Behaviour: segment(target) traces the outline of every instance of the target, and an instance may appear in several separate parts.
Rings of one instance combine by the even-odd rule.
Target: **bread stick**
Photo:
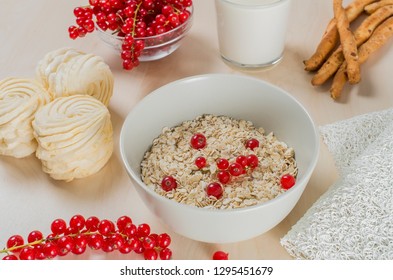
[[[389,17],[379,26],[377,28],[371,37],[363,44],[359,48],[358,55],[359,53],[359,63],[362,64],[368,59],[370,55],[379,49],[386,44],[389,39],[393,36],[393,17]],[[330,90],[331,96],[334,100],[340,97],[343,88],[345,84],[348,79],[346,71],[347,66],[347,62],[344,61],[340,68],[336,73]]]
[[[372,34],[377,27],[385,20],[389,17],[393,15],[393,5],[388,5],[379,9],[375,12],[366,18],[356,30],[354,34],[356,45],[359,46],[365,42]],[[327,81],[339,68],[345,59],[342,50],[342,46],[339,46],[335,52],[331,55],[314,76],[311,81],[312,85],[316,86],[321,85]]]
[[[353,34],[351,30],[350,31],[349,21],[342,5],[342,0],[333,0],[334,14],[339,35],[343,52],[344,57],[347,63],[347,75],[348,79],[351,84],[357,84],[360,80],[360,65],[358,61],[358,54],[356,42]]]
[[[370,5],[365,6],[364,10],[369,14],[371,14],[378,10],[380,8],[384,6],[393,4],[393,0],[382,0],[374,3],[368,4]]]
[[[305,66],[305,71],[314,71],[318,70],[335,47],[338,43],[339,37],[336,25],[333,18],[329,23],[320,42],[317,47],[313,55],[308,59],[303,62]],[[355,0],[345,8],[346,15],[350,23],[353,21],[364,11],[364,7],[376,1],[377,0]]]

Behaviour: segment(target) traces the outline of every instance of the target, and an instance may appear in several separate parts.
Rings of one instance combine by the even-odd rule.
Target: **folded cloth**
[[[339,181],[333,184],[313,205],[280,241],[282,246],[296,259],[319,259],[342,260],[352,259],[359,260],[376,260],[393,259],[393,108],[387,110],[366,114],[320,127],[319,130],[323,140],[334,159],[340,175]]]

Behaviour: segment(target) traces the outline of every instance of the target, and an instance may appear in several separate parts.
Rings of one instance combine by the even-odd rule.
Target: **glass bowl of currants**
[[[79,37],[83,37],[88,33],[96,31],[100,39],[112,47],[119,52],[123,62],[123,69],[130,70],[139,65],[140,62],[157,60],[165,57],[169,55],[179,48],[181,41],[187,34],[192,26],[193,18],[193,5],[192,0],[106,0],[89,0],[89,7],[78,7],[74,9],[77,24],[69,27],[69,35],[71,39],[75,39]]]

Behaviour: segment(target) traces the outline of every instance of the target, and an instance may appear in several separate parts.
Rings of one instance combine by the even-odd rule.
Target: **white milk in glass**
[[[235,65],[242,67],[256,68],[269,66],[275,64],[282,58],[285,46],[286,34],[291,0],[216,0],[217,24],[220,53],[223,59]]]

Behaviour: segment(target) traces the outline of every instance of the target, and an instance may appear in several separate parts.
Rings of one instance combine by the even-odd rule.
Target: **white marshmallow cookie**
[[[48,53],[40,60],[36,68],[36,74],[37,78],[50,93],[52,94],[53,98],[78,94],[84,94],[92,96],[99,100],[107,107],[113,94],[114,78],[109,66],[105,63],[101,57],[93,54],[88,54],[72,48],[62,48]]]
[[[34,134],[38,143],[38,147],[36,151],[36,156],[41,160],[43,171],[47,173],[54,179],[58,180],[71,181],[74,179],[87,177],[99,171],[107,162],[111,156],[113,151],[113,130],[109,112],[106,106],[98,100],[88,95],[73,95],[66,97],[61,97],[57,98],[37,111],[33,122]]]
[[[33,79],[28,79],[9,77],[0,81],[0,154],[20,158],[28,156],[36,151],[37,143],[33,134],[32,121],[37,110],[44,105],[50,102],[50,95],[42,86],[39,82]]]

